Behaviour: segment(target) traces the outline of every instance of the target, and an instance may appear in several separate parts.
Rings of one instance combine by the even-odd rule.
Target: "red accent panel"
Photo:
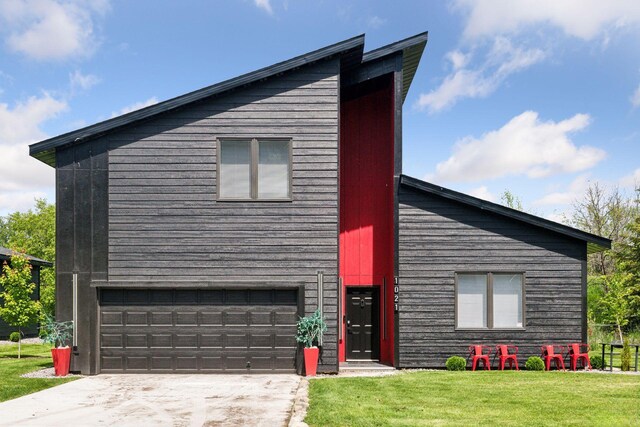
[[[339,273],[343,280],[342,299],[343,315],[346,314],[346,286],[380,286],[380,356],[382,362],[393,363],[393,278],[394,256],[393,199],[394,137],[393,115],[394,111],[393,80],[390,76],[365,84],[345,92],[341,101],[340,156],[340,264]],[[345,328],[343,324],[343,335],[339,348],[339,361],[345,361]],[[387,298],[381,294],[384,278],[387,284]],[[386,299],[386,316],[382,313]],[[383,322],[386,317],[386,338]]]

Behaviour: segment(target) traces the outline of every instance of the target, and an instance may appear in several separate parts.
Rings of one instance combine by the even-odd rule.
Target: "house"
[[[364,53],[364,36],[355,37],[262,69],[124,115],[31,145],[30,155],[56,168],[58,318],[75,320],[73,370],[88,374],[104,372],[293,372],[299,356],[293,336],[297,317],[321,309],[329,326],[323,340],[319,371],[336,372],[346,360],[375,360],[397,367],[442,367],[447,356],[465,353],[468,344],[507,342],[521,345],[524,355],[536,353],[543,342],[585,341],[586,253],[609,248],[609,240],[455,192],[402,175],[402,107],[427,41],[425,33]]]
[[[39,300],[40,296],[40,269],[43,267],[53,267],[52,263],[35,257],[30,255],[25,255],[29,261],[32,267],[32,281],[36,286],[35,290],[33,294],[33,299]],[[10,249],[0,246],[0,274],[2,274],[1,268],[5,263],[10,264],[11,256],[16,253]],[[0,319],[0,339],[7,339],[11,333],[17,331],[17,328],[10,326]],[[30,327],[23,328],[24,336],[29,337],[34,337],[38,336],[38,325],[34,325]]]

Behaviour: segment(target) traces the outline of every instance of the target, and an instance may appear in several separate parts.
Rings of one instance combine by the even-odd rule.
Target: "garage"
[[[295,372],[295,332],[299,309],[298,289],[264,289],[100,289],[100,366],[103,373],[165,373],[222,372],[249,373],[278,372],[288,373]]]

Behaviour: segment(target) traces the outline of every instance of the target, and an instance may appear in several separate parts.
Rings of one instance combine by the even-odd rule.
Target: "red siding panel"
[[[344,302],[346,286],[376,286],[380,288],[380,324],[381,361],[393,364],[393,306],[392,302],[393,272],[393,166],[394,162],[393,103],[393,81],[390,76],[379,80],[374,84],[366,84],[354,90],[347,91],[341,101],[340,170],[340,276],[343,280],[342,298]],[[345,336],[340,343],[340,360],[345,361]],[[387,284],[387,298],[381,295],[385,279]],[[382,313],[386,299],[387,314]],[[387,319],[386,336],[383,323]]]

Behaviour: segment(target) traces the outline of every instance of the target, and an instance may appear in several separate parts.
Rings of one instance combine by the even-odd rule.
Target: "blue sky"
[[[521,198],[527,210],[557,220],[571,210],[571,204],[594,181],[629,192],[640,179],[640,4],[637,0],[601,1],[592,0],[450,1],[347,1],[231,0],[227,1],[3,0],[0,4],[0,215],[32,207],[34,196],[54,200],[54,170],[27,156],[28,144],[75,129],[364,33],[367,51],[426,30],[430,39],[404,106],[404,173],[497,202],[506,188]]]

